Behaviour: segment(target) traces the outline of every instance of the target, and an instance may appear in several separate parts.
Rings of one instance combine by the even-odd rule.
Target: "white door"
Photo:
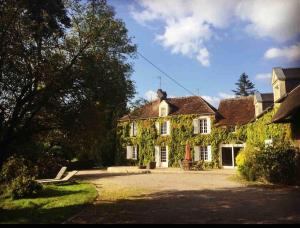
[[[160,149],[160,167],[163,168],[167,168],[168,166],[168,147],[166,146],[161,146]]]

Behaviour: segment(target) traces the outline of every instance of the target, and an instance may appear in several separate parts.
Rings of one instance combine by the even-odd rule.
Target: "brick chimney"
[[[168,99],[167,98],[167,93],[161,89],[158,89],[157,93],[158,97],[160,100],[161,101]]]

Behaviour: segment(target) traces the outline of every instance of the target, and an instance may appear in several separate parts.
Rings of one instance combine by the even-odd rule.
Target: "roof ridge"
[[[254,97],[254,95],[250,95],[248,96],[244,96],[229,98],[225,98],[220,100],[220,102],[230,100],[236,100],[249,99]]]

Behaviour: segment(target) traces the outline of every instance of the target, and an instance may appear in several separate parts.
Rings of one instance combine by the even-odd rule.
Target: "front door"
[[[161,146],[160,151],[160,163],[162,168],[167,168],[168,166],[168,148],[165,146]]]

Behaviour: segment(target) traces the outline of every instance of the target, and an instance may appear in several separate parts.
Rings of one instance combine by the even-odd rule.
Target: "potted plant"
[[[148,169],[155,169],[156,167],[156,162],[154,161],[150,161],[147,166]]]

